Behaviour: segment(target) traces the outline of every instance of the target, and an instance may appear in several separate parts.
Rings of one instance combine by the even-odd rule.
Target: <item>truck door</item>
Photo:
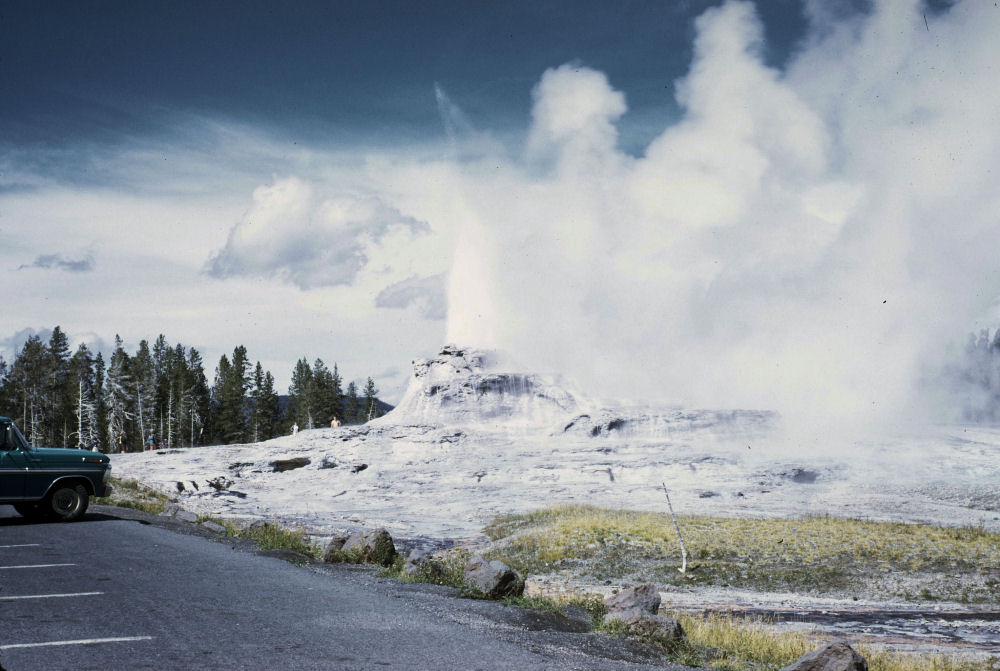
[[[4,423],[0,425],[0,498],[7,499],[23,498],[26,479],[26,462],[23,454],[19,449],[11,430],[11,424]]]

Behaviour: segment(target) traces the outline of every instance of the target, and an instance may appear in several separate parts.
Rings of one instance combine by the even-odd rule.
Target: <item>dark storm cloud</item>
[[[77,259],[67,258],[60,254],[48,254],[44,255],[40,255],[30,264],[22,264],[17,270],[31,269],[31,268],[64,270],[70,272],[90,272],[94,270],[95,266],[95,261],[93,256],[89,254]]]

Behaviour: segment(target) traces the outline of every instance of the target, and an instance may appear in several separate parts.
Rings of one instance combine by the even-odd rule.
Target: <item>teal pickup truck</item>
[[[12,504],[19,513],[28,518],[73,521],[83,516],[87,509],[90,496],[103,497],[111,494],[110,484],[111,466],[109,457],[100,453],[77,449],[44,448],[31,446],[10,418],[0,417],[0,504]]]

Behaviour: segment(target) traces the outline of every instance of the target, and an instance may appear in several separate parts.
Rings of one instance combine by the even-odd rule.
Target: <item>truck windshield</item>
[[[4,449],[28,449],[29,444],[25,437],[21,433],[15,424],[12,423],[8,425],[8,431],[4,432],[5,439],[8,443]]]

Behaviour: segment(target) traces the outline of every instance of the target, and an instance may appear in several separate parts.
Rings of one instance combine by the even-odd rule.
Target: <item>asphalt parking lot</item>
[[[128,595],[120,591],[112,577],[97,574],[80,564],[80,557],[71,544],[56,542],[40,531],[43,525],[26,525],[14,528],[4,528],[0,536],[0,618],[3,630],[0,634],[0,662],[7,669],[41,667],[42,662],[50,668],[100,668],[108,660],[100,646],[115,645],[131,654],[140,652],[141,646],[155,638],[147,632],[137,633],[143,625],[123,626],[104,620],[102,616],[117,602],[127,601]]]
[[[188,523],[125,519],[92,510],[82,521],[67,524],[29,523],[7,506],[0,506],[0,665],[4,671],[37,671],[135,669],[441,669],[530,671],[536,669],[678,669],[648,647],[602,635],[554,631],[533,612],[489,602],[458,598],[452,589],[426,585],[405,585],[376,577],[370,569],[337,565],[302,566],[204,537],[212,534]]]

